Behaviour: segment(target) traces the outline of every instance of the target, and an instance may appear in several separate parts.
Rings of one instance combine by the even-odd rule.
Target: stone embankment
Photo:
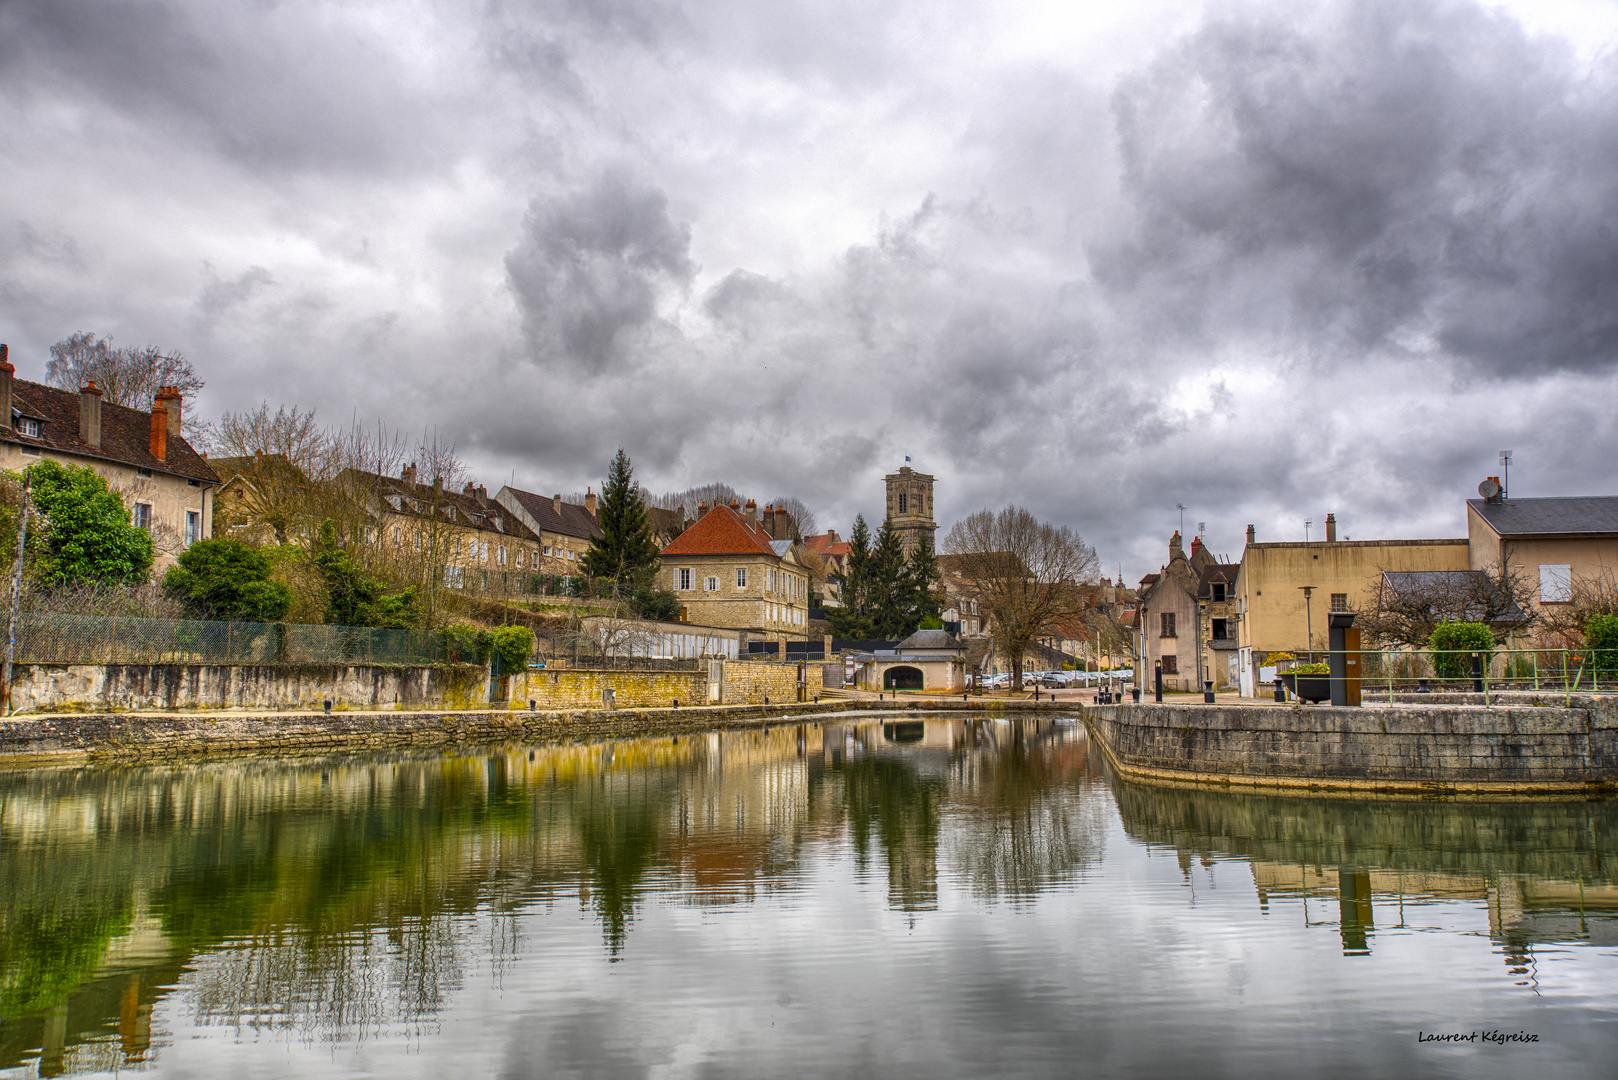
[[[86,758],[164,758],[247,751],[294,753],[377,746],[466,744],[643,735],[784,723],[836,714],[880,714],[929,712],[1029,712],[1073,714],[1072,704],[926,698],[891,699],[885,701],[840,699],[820,702],[700,707],[557,711],[492,710],[305,713],[97,713],[14,716],[0,719],[0,767]]]
[[[1320,790],[1479,795],[1612,792],[1618,785],[1618,701],[1598,695],[1573,696],[1571,708],[1558,696],[1556,706],[1527,704],[1421,703],[1371,707],[1130,704],[1084,707],[1084,719],[1111,764],[1126,778],[1145,781]]]

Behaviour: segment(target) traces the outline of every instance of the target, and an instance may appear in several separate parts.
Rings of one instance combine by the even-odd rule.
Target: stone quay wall
[[[1147,703],[1084,707],[1084,719],[1110,762],[1127,778],[1161,782],[1419,793],[1496,794],[1585,791],[1602,792],[1618,789],[1618,715],[1602,700],[1570,708],[1523,705],[1428,704],[1365,708],[1296,705],[1291,707]]]
[[[0,768],[86,759],[134,760],[180,758],[225,752],[300,754],[389,746],[487,744],[527,741],[551,742],[592,737],[620,737],[802,722],[826,715],[962,712],[1012,714],[1000,703],[969,705],[958,700],[877,702],[839,699],[816,703],[604,710],[538,711],[503,709],[449,712],[443,710],[245,715],[224,713],[180,714],[93,713],[0,718]],[[1016,714],[1072,715],[1069,705],[1018,703]]]
[[[728,662],[724,666],[723,703],[728,704],[758,704],[796,701],[800,665],[795,662],[774,662],[760,661]],[[810,693],[818,692],[818,688],[811,688]]]
[[[513,676],[510,694],[512,708],[525,708],[531,699],[542,709],[589,709],[603,707],[603,690],[611,688],[618,708],[672,707],[676,701],[683,706],[704,705],[708,678],[706,671],[613,670],[561,668],[531,671],[525,676]]]

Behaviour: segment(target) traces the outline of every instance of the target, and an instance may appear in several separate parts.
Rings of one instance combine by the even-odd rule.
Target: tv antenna
[[[1206,522],[1197,522],[1197,534],[1198,538],[1202,538],[1205,536]]]
[[[1503,485],[1502,497],[1507,497],[1509,494],[1509,467],[1512,457],[1512,450],[1500,450],[1499,455],[1500,463],[1503,470]]]
[[[1306,531],[1306,543],[1309,543],[1309,531],[1312,525],[1312,518],[1306,518],[1304,523]]]

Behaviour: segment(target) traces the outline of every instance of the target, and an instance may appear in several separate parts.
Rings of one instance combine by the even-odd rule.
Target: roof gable
[[[662,555],[695,555],[736,554],[777,556],[770,537],[756,526],[750,527],[742,517],[728,506],[718,506],[711,510],[662,550]]]

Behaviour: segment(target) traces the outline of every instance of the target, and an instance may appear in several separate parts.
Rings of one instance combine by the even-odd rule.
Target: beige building
[[[1174,533],[1169,542],[1170,559],[1160,572],[1143,577],[1138,595],[1137,654],[1141,663],[1136,676],[1142,687],[1154,686],[1157,665],[1161,665],[1165,690],[1196,691],[1200,683],[1213,682],[1216,690],[1239,682],[1240,670],[1237,659],[1235,582],[1240,571],[1236,564],[1221,563],[1194,537],[1191,556],[1185,556],[1179,532]]]
[[[802,638],[807,633],[808,609],[811,596],[810,575],[794,555],[792,541],[772,539],[757,520],[756,503],[748,502],[745,516],[736,505],[700,508],[698,520],[661,552],[660,587],[673,591],[681,605],[681,622],[751,631],[778,638]]]
[[[1444,571],[1469,569],[1469,543],[1464,539],[1337,541],[1335,520],[1328,515],[1326,539],[1312,542],[1257,543],[1251,526],[1235,586],[1242,693],[1251,694],[1258,667],[1269,653],[1323,651],[1328,647],[1327,615],[1332,611],[1358,610],[1368,599],[1386,571]]]
[[[592,538],[601,534],[597,516],[597,497],[588,492],[583,505],[564,502],[560,494],[545,497],[508,486],[498,492],[494,500],[538,538],[542,563],[539,572],[547,575],[572,576],[582,574],[579,565],[590,545]]]
[[[1593,588],[1614,589],[1618,584],[1618,497],[1509,498],[1499,497],[1467,500],[1468,545],[1471,569],[1496,571],[1504,562],[1527,587],[1534,610],[1543,616],[1572,603],[1579,592]]]
[[[886,476],[886,515],[902,542],[907,556],[913,551],[924,536],[931,544],[935,539],[937,527],[933,517],[933,488],[935,477],[914,471],[907,463],[895,473]]]
[[[177,391],[164,387],[150,413],[105,402],[93,383],[76,393],[16,378],[5,346],[0,344],[0,467],[19,472],[44,458],[93,470],[124,498],[136,525],[150,532],[154,545],[153,579],[158,581],[189,544],[212,535],[213,493],[218,476],[181,435],[183,399]]]

